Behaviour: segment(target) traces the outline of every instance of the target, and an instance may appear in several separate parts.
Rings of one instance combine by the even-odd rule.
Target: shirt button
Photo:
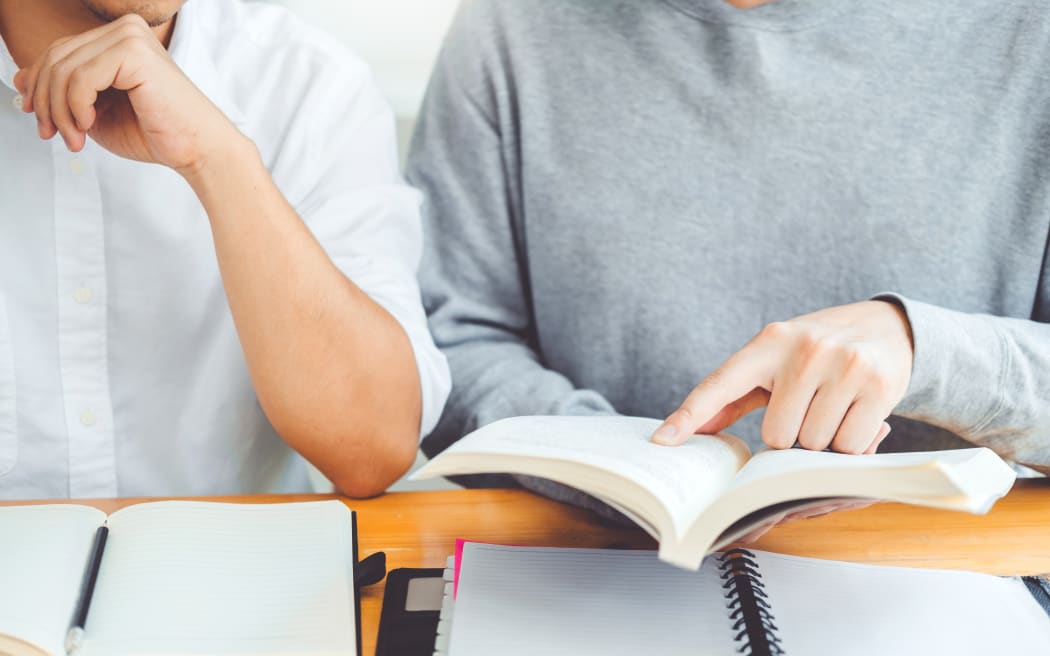
[[[82,175],[84,170],[84,166],[83,162],[78,156],[70,160],[70,168],[73,175],[78,176]]]
[[[80,420],[81,424],[85,427],[93,427],[97,422],[97,418],[95,414],[90,410],[84,410],[80,416]]]
[[[18,94],[13,97],[12,102],[13,107],[18,111],[22,112],[23,100],[23,95]]]
[[[93,297],[93,293],[91,289],[86,287],[79,287],[74,294],[74,300],[81,305],[90,303]]]

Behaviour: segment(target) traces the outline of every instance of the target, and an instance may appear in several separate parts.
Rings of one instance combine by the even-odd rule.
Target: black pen
[[[98,528],[90,555],[86,564],[78,599],[67,634],[65,642],[66,654],[74,654],[82,645],[88,615],[105,547],[109,531],[108,526],[104,524]]]

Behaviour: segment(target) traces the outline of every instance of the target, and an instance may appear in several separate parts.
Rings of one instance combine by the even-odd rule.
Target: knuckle
[[[853,348],[847,348],[844,354],[845,366],[845,370],[847,374],[869,378],[876,373],[876,369],[874,359],[867,352]]]
[[[120,42],[120,46],[138,57],[149,53],[151,49],[150,42],[137,32],[124,37]]]
[[[796,438],[787,434],[783,427],[776,422],[771,421],[763,425],[762,430],[763,441],[771,447],[780,449],[787,448],[794,444]]]
[[[77,68],[69,74],[69,79],[68,83],[71,90],[77,89],[83,86],[86,82],[86,74],[83,68]]]
[[[141,29],[135,23],[125,22],[117,28],[117,34],[122,41],[125,40],[141,37],[142,33]]]
[[[862,452],[861,441],[857,439],[854,435],[844,433],[840,431],[832,441],[830,447],[833,451],[841,453],[854,454]]]
[[[796,348],[798,355],[803,363],[812,363],[816,361],[821,360],[826,356],[829,350],[829,345],[826,340],[818,336],[808,332],[804,332],[797,337],[796,344]]]
[[[57,78],[63,78],[69,76],[73,70],[70,63],[67,59],[62,59],[55,63],[52,68],[52,78],[53,82]]]
[[[53,68],[62,58],[60,43],[56,43],[49,47],[42,60],[43,68]]]
[[[721,369],[714,371],[711,373],[696,386],[699,391],[708,390],[720,387],[723,383],[725,378],[724,373]]]
[[[148,27],[147,22],[138,13],[127,13],[120,17],[117,22],[123,25],[128,25],[138,27]]]
[[[792,328],[788,322],[780,321],[767,324],[759,333],[759,338],[766,340],[778,340],[786,337],[791,334]]]
[[[891,377],[883,371],[879,370],[873,370],[868,377],[868,387],[873,394],[879,397],[884,397],[892,394],[895,386]]]
[[[805,335],[798,344],[797,359],[798,375],[803,379],[819,378],[825,375],[824,371],[830,361],[834,360],[837,348],[835,344],[826,339],[810,335]]]
[[[825,449],[828,445],[829,440],[819,432],[811,429],[809,430],[804,429],[798,437],[798,441],[801,446],[808,450],[813,450],[817,451]]]

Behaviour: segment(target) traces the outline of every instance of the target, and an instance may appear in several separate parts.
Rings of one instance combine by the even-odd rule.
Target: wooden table
[[[984,517],[894,504],[884,504],[795,522],[774,529],[751,547],[782,553],[868,563],[975,570],[1002,575],[1050,573],[1050,480],[1022,481]],[[591,514],[514,490],[458,490],[454,491],[393,493],[367,501],[343,500],[358,513],[361,557],[380,550],[387,552],[389,569],[404,567],[442,567],[457,538],[514,544],[577,547],[624,546],[654,548],[653,542],[640,531],[603,525]],[[384,586],[378,584],[362,593],[362,626],[364,654],[374,654]],[[250,503],[300,501],[335,497],[305,496],[256,496],[212,499]],[[88,501],[107,513],[146,499]]]

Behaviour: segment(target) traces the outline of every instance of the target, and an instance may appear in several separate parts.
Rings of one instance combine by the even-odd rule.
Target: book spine
[[[783,656],[785,652],[778,635],[778,631],[759,568],[754,554],[744,549],[734,549],[724,552],[719,558],[719,570],[732,628],[735,633],[734,640],[738,645],[737,652],[749,656]]]

